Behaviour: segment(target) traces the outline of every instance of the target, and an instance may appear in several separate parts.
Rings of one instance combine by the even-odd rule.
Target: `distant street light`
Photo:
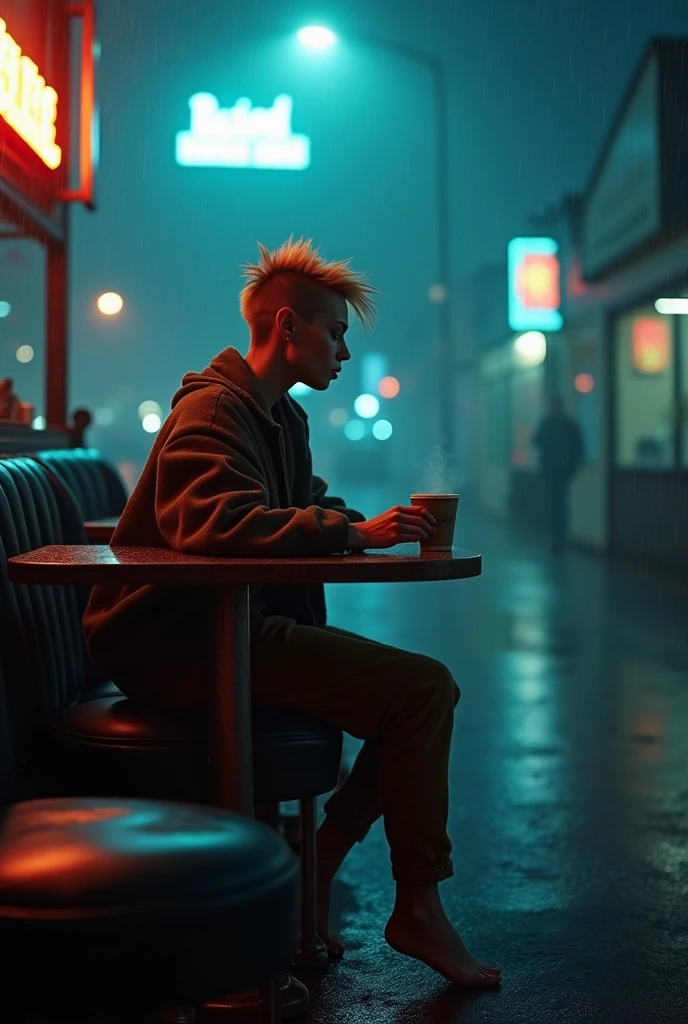
[[[357,415],[362,418],[371,418],[377,415],[379,408],[379,401],[374,395],[368,394],[361,394],[354,400],[354,409]]]
[[[160,418],[162,417],[162,409],[158,403],[152,400],[146,400],[139,405],[138,412],[139,416],[142,420],[147,416],[152,414]]]
[[[381,396],[385,398],[392,398],[398,396],[400,389],[400,384],[397,378],[390,376],[386,376],[380,380],[378,387],[378,391]]]
[[[148,433],[155,433],[160,429],[161,423],[161,417],[154,413],[149,413],[142,418],[142,428]]]
[[[122,297],[118,293],[112,292],[107,292],[100,295],[97,301],[97,307],[101,314],[108,316],[113,316],[120,313],[124,304]]]
[[[436,219],[437,269],[439,280],[430,288],[429,297],[438,310],[437,378],[439,401],[440,435],[448,454],[452,454],[454,443],[454,415],[452,390],[453,378],[453,353],[450,348],[451,334],[451,308],[449,293],[451,279],[450,256],[448,138],[446,75],[443,62],[427,51],[401,43],[391,42],[383,37],[356,31],[349,37],[368,46],[388,51],[420,64],[430,71],[433,77],[435,101],[436,181],[437,215]],[[298,30],[297,38],[306,49],[321,51],[331,49],[337,41],[335,33],[324,26],[310,25]]]
[[[337,38],[334,32],[323,26],[317,26],[316,25],[303,27],[297,34],[300,43],[308,49],[320,51],[328,49],[335,45]]]
[[[536,367],[545,361],[547,350],[547,343],[546,336],[540,331],[528,331],[518,336],[513,343],[513,347],[517,364],[522,367]]]
[[[20,345],[16,352],[16,357],[19,362],[24,363],[30,362],[34,357],[34,349],[29,345]]]
[[[331,410],[329,414],[329,422],[334,426],[343,426],[349,418],[347,411],[344,408],[338,407]]]
[[[373,425],[372,432],[376,439],[381,440],[386,440],[392,435],[393,431],[392,423],[385,419],[379,419]]]
[[[356,441],[361,440],[365,433],[365,426],[361,420],[349,420],[344,426],[344,434],[349,440]]]

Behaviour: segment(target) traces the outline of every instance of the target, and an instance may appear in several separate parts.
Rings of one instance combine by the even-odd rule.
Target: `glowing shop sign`
[[[189,101],[191,116],[190,130],[178,132],[176,138],[176,161],[183,166],[201,166],[301,170],[310,165],[310,138],[304,135],[291,133],[293,101],[289,95],[279,95],[271,108],[252,107],[250,99],[240,98],[232,108],[220,108],[217,98],[209,93],[196,93]]]
[[[56,169],[61,163],[62,155],[60,147],[55,144],[57,103],[58,97],[56,91],[45,83],[45,79],[39,74],[37,65],[27,56],[23,55],[20,47],[8,32],[5,21],[0,18],[0,114],[7,122],[38,155],[50,169]]]
[[[562,317],[560,311],[560,268],[557,243],[551,238],[514,238],[508,245],[509,312],[509,324],[512,330],[521,331],[539,330],[556,331],[562,327]]]
[[[632,366],[637,373],[647,374],[662,373],[668,369],[671,361],[671,339],[670,326],[667,321],[656,318],[639,318],[632,321],[631,351],[632,355]]]

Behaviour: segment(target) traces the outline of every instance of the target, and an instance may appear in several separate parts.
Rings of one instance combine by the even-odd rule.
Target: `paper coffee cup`
[[[427,539],[420,539],[421,551],[452,551],[454,531],[460,497],[460,494],[424,494],[420,493],[410,495],[411,505],[424,507],[437,520],[437,526],[432,530]]]

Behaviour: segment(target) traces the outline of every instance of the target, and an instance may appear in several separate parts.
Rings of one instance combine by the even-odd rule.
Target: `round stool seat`
[[[54,730],[63,777],[91,793],[124,793],[165,799],[208,800],[207,717],[205,711],[169,711],[144,707],[122,696],[92,700],[71,708],[57,719]],[[254,706],[252,716],[254,799],[260,803],[301,799],[329,792],[337,786],[343,742],[341,730],[308,714],[289,709]]]
[[[120,697],[124,696],[121,690],[117,687],[115,683],[111,681],[102,681],[92,686],[81,695],[80,702],[81,703],[97,699],[101,699],[105,697]]]
[[[251,988],[288,966],[297,948],[299,920],[299,862],[273,830],[246,817],[208,807],[130,799],[71,798],[28,801],[8,807],[0,824],[0,941],[7,980],[19,1005],[52,1010],[114,1010],[193,1004],[227,993]]]

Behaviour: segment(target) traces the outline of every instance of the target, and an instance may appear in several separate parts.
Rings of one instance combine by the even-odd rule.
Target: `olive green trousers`
[[[409,884],[431,884],[452,876],[451,845],[447,832],[449,802],[448,769],[454,714],[461,692],[446,666],[433,658],[386,645],[334,627],[305,627],[286,617],[269,616],[263,622],[251,621],[251,685],[254,704],[296,708],[323,720],[364,741],[348,776],[323,805],[325,813],[356,840],[362,842],[373,823],[382,815],[394,880]]]

